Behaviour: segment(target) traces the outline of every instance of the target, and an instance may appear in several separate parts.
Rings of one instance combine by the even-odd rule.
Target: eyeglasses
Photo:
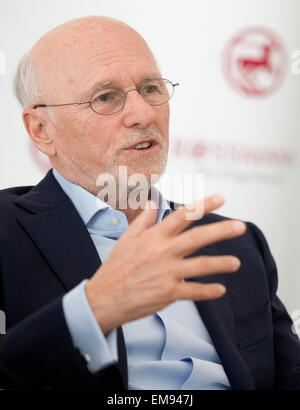
[[[53,104],[49,105],[43,104],[38,104],[33,106],[34,109],[41,107],[52,107],[74,105],[78,105],[89,104],[90,107],[95,113],[103,115],[110,115],[122,110],[126,102],[127,94],[131,91],[137,91],[148,104],[152,106],[158,106],[167,103],[174,94],[174,88],[180,84],[178,83],[173,83],[167,79],[159,78],[155,78],[146,81],[140,88],[136,88],[125,91],[115,88],[103,88],[94,94],[89,101],[60,104]]]

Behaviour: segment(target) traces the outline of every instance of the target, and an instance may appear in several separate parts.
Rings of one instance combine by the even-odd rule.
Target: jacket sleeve
[[[91,389],[95,388],[102,389],[113,388],[117,390],[122,389],[121,378],[116,366],[111,366],[95,374],[91,374],[87,368],[87,363],[79,351],[74,345],[64,317],[62,302],[62,298],[59,298],[9,329],[6,335],[1,335],[0,360],[0,388],[24,388],[63,389],[70,388]]]
[[[272,311],[274,334],[274,347],[275,373],[274,388],[278,390],[300,390],[300,342],[298,337],[293,333],[292,329],[293,323],[285,307],[276,294],[278,283],[278,279],[276,265],[266,240],[262,232],[252,223],[248,223],[260,247],[264,260],[268,277]]]

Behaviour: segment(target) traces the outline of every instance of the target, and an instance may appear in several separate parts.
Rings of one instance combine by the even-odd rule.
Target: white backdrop
[[[44,175],[47,164],[45,158],[38,156],[31,147],[21,121],[21,112],[12,94],[12,80],[18,60],[45,31],[71,18],[99,14],[118,18],[133,26],[145,37],[157,58],[164,77],[180,84],[171,103],[170,157],[167,172],[168,176],[180,172],[204,173],[206,193],[221,192],[228,201],[220,213],[256,223],[265,232],[279,269],[279,293],[290,312],[300,308],[300,263],[298,259],[300,218],[297,213],[300,203],[298,186],[299,164],[299,144],[300,76],[291,72],[291,53],[300,48],[300,0],[167,0],[50,0],[0,0],[0,114],[1,118],[0,187],[36,184]],[[248,95],[237,90],[238,78],[234,84],[224,72],[225,57],[236,66],[236,75],[249,86],[265,87],[266,95]],[[234,48],[228,48],[229,41],[239,39],[248,28],[251,34]],[[261,46],[275,42],[276,46],[270,56]],[[278,88],[268,95],[273,79]],[[261,28],[271,35],[259,38]],[[277,69],[281,72],[276,81]]]

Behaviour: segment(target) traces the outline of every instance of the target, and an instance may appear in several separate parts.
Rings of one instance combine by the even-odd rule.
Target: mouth
[[[144,140],[137,143],[129,147],[125,148],[126,151],[137,152],[149,152],[153,150],[158,146],[158,142],[156,140],[152,139],[147,139],[149,140]]]

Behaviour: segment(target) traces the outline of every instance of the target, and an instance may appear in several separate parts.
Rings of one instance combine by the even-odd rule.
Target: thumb
[[[145,230],[151,226],[155,224],[157,215],[157,206],[154,201],[150,200],[148,200],[145,208],[133,221],[130,225],[128,229],[123,236],[132,235],[137,235]]]

